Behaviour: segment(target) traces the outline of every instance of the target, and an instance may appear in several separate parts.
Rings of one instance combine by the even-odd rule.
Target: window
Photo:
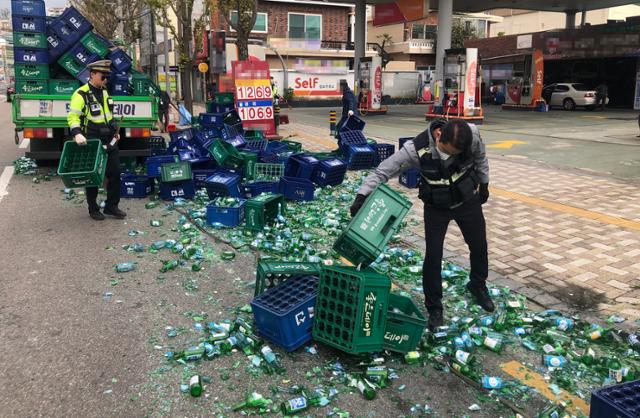
[[[575,90],[580,91],[588,91],[593,89],[589,89],[585,84],[579,83],[575,83],[577,84],[572,84],[572,86]]]
[[[290,39],[298,39],[321,40],[322,32],[322,16],[320,15],[303,14],[295,13],[288,13],[288,34]]]
[[[257,14],[255,23],[252,32],[263,33],[267,33],[268,29],[267,22],[267,13],[259,12]],[[233,24],[237,24],[238,15],[237,11],[231,11],[231,21]],[[233,30],[232,28],[229,29]]]
[[[412,26],[411,39],[435,39],[437,31],[437,25],[430,25],[419,23],[414,23]]]
[[[555,92],[567,92],[569,91],[569,87],[565,85],[556,85],[554,91]]]

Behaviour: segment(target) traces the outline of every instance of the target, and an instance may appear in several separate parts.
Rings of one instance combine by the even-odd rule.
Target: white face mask
[[[451,155],[446,153],[446,152],[441,151],[437,144],[436,143],[436,148],[439,155],[442,160],[444,161],[448,160],[451,156]],[[437,142],[439,143],[439,139]]]

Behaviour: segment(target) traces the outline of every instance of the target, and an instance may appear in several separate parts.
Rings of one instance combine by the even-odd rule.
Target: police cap
[[[101,60],[93,62],[87,65],[87,69],[105,74],[110,74],[111,70],[111,61],[109,60]]]

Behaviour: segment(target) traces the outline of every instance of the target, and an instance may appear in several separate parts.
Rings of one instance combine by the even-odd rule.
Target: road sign
[[[207,72],[209,68],[208,64],[203,62],[198,65],[198,68],[199,72],[204,73],[206,73]]]

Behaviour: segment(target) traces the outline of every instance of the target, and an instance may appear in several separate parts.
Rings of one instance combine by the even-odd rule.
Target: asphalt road
[[[626,178],[640,178],[640,138],[636,137],[640,132],[637,121],[638,113],[634,111],[608,109],[603,112],[579,110],[573,111],[553,110],[547,113],[533,112],[503,111],[495,106],[485,107],[485,122],[480,128],[484,141],[488,146],[488,152],[515,157],[526,158],[564,168],[574,168],[590,170]],[[426,128],[424,117],[425,105],[392,105],[386,115],[366,116],[365,135],[396,141],[400,137],[414,136]],[[328,128],[328,115],[331,108],[298,108],[289,110],[291,118],[297,122]],[[335,109],[339,114],[341,109]]]

